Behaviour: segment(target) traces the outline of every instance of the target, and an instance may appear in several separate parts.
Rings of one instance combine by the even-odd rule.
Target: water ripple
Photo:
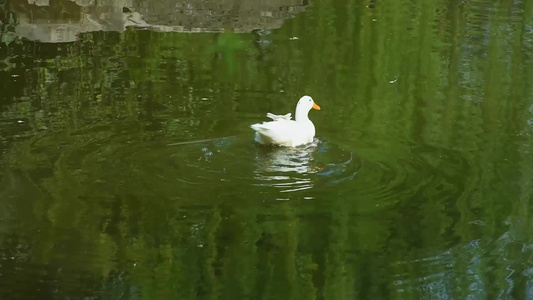
[[[334,194],[344,199],[364,201],[360,206],[369,209],[381,209],[397,203],[398,199],[414,195],[424,188],[424,193],[440,193],[444,195],[449,191],[456,193],[458,189],[452,185],[447,185],[431,163],[436,163],[433,157],[426,157],[419,150],[420,156],[382,154],[371,155],[362,149],[347,150],[333,141],[316,139],[309,145],[292,148],[267,147],[256,144],[247,136],[233,136],[190,141],[170,136],[139,135],[111,126],[100,126],[78,133],[44,137],[32,141],[34,160],[44,159],[38,165],[53,160],[54,181],[58,186],[75,184],[104,193],[152,195],[156,194],[162,197],[187,199],[196,194],[209,195],[209,188],[218,188],[225,193],[236,195],[255,195],[264,199],[327,199],[327,195]],[[61,145],[61,151],[57,152],[57,145]]]

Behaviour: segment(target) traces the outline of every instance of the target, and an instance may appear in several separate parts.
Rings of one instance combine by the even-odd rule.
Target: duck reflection
[[[256,166],[254,174],[254,178],[260,182],[256,185],[263,186],[270,186],[280,188],[282,192],[291,192],[309,189],[314,186],[311,175],[317,172],[316,168],[312,166],[313,158],[313,154],[318,148],[318,141],[316,138],[312,143],[299,147],[269,147],[261,148],[256,156]]]

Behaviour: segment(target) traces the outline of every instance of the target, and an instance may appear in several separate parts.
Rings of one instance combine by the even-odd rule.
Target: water
[[[337,1],[205,2],[112,1],[96,5],[88,1],[49,0],[0,1],[0,299],[533,299],[533,228],[530,221],[533,174],[532,139],[533,127],[533,2],[439,1],[427,2]],[[314,143],[293,149],[260,146],[254,143],[250,124],[266,120],[265,113],[293,113],[298,98],[310,94],[323,110],[309,114],[318,131]]]

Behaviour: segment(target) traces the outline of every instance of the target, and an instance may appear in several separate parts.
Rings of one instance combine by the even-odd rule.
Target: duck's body
[[[255,130],[255,141],[256,141],[262,144],[271,144],[281,146],[296,146],[312,142],[315,134],[315,128],[313,124],[310,120],[306,122],[299,122],[292,120],[279,119],[274,121],[266,122],[259,124],[254,124],[250,127]]]
[[[307,96],[303,96],[299,101],[296,108],[296,115],[295,120],[291,120],[291,114],[281,115],[275,115],[271,113],[267,113],[267,117],[271,118],[272,121],[254,124],[250,127],[256,131],[255,136],[255,140],[262,144],[271,144],[273,145],[294,147],[312,142],[315,134],[315,129],[314,124],[308,119],[308,113],[311,108],[320,110],[319,106],[315,104],[311,97]]]

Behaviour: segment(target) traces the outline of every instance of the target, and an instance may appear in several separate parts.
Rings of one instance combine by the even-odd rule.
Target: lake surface
[[[3,0],[0,9],[0,299],[533,299],[533,137],[533,1],[351,1],[347,0],[235,1],[181,1],[115,0],[96,5],[90,0]],[[323,109],[309,113],[317,132],[314,143],[293,149],[258,146],[248,125],[266,120],[265,113],[294,113],[295,104],[302,95],[310,95]]]

